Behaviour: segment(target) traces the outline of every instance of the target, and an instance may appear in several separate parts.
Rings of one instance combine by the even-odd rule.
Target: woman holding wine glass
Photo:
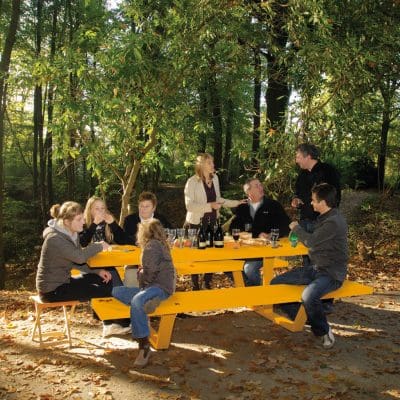
[[[221,197],[219,182],[218,177],[215,172],[214,161],[213,157],[207,153],[202,153],[197,156],[195,166],[195,174],[187,180],[184,191],[186,208],[187,210],[184,228],[199,228],[201,221],[205,229],[208,224],[213,228],[219,215],[219,210],[222,206],[227,207],[235,207],[247,201],[245,200],[238,201],[225,199]],[[200,290],[199,278],[198,275],[192,275],[193,290]],[[209,290],[212,277],[211,273],[204,275],[204,285]]]

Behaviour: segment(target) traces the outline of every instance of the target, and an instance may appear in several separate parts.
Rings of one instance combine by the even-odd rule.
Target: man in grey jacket
[[[308,232],[295,221],[290,224],[290,228],[298,235],[300,241],[308,247],[311,265],[295,268],[273,279],[270,284],[286,284],[307,285],[302,294],[302,304],[304,305],[311,329],[315,336],[322,337],[323,348],[330,348],[334,345],[335,339],[323,309],[321,297],[330,292],[337,289],[342,285],[347,273],[348,250],[347,237],[347,225],[344,218],[336,207],[337,203],[335,187],[329,184],[322,183],[312,188],[312,205],[314,210],[319,213],[313,233]],[[281,308],[290,318],[294,319],[300,307],[300,303],[281,304]]]

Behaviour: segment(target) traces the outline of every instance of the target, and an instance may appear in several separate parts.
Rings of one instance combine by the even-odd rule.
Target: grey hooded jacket
[[[44,243],[43,242],[36,278],[36,287],[39,293],[47,293],[66,283],[69,283],[71,275],[71,269],[76,268],[85,273],[92,272],[96,273],[96,271],[90,269],[86,262],[90,258],[102,250],[102,245],[98,243],[93,243],[82,249],[79,243],[79,238],[77,234],[71,235],[63,226],[58,224],[56,220],[53,219],[48,222],[48,227],[43,231]]]

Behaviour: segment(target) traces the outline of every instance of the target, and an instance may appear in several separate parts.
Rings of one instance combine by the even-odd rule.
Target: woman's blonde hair
[[[137,239],[138,245],[143,249],[147,243],[153,239],[160,241],[169,251],[169,248],[165,232],[163,227],[159,220],[153,218],[150,222],[142,223],[138,224],[138,228]]]
[[[81,205],[75,202],[71,201],[67,201],[62,204],[63,205],[57,204],[53,205],[50,210],[50,215],[57,220],[62,220],[60,221],[67,220],[72,221],[75,217],[77,215],[83,214],[83,209]]]
[[[86,227],[89,227],[93,222],[92,211],[92,207],[96,201],[102,202],[107,210],[107,206],[105,201],[101,198],[96,196],[91,196],[87,201],[84,212],[84,216]],[[113,235],[110,228],[108,224],[106,224],[105,227],[105,236],[106,242],[111,243],[112,243],[113,239]]]
[[[204,174],[204,165],[206,161],[210,159],[213,160],[213,156],[211,154],[207,153],[201,153],[197,156],[195,164],[195,172],[198,177],[202,180],[204,180],[204,178],[208,178],[212,179],[213,178],[213,174],[209,174],[211,175],[209,177],[205,177]]]

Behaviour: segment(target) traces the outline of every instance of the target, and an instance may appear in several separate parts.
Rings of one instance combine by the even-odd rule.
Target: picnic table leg
[[[168,315],[162,315],[159,322],[159,326],[157,331],[150,326],[150,336],[149,340],[153,348],[158,350],[162,349],[166,349],[169,347],[172,335],[176,314],[172,314]]]
[[[235,285],[235,287],[242,287],[246,286],[244,284],[243,275],[242,271],[232,271],[234,281]]]

